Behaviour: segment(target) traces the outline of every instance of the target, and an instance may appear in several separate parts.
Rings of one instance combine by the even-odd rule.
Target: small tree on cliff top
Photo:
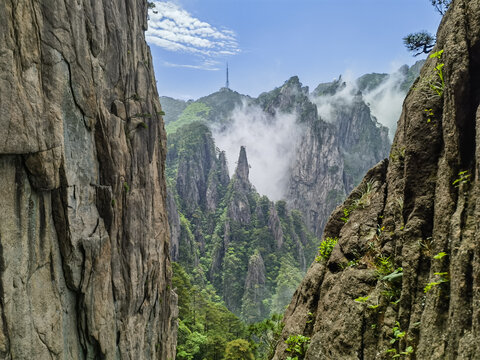
[[[435,44],[436,38],[431,34],[426,31],[419,31],[421,32],[412,33],[403,38],[403,41],[408,50],[412,52],[415,52],[414,56],[417,56],[423,53],[428,54]],[[446,12],[451,4],[452,0],[430,0],[433,7],[443,16]]]
[[[453,0],[430,0],[432,4],[436,9],[442,16],[445,14],[449,7],[452,1]]]

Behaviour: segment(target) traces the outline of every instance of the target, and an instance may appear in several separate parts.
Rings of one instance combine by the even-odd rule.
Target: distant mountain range
[[[387,128],[371,113],[376,101],[380,102],[385,93],[395,91],[400,103],[390,104],[391,112],[399,111],[402,98],[417,76],[423,61],[419,61],[411,67],[404,65],[394,75],[374,73],[363,75],[351,84],[340,78],[331,82],[319,84],[310,94],[308,87],[303,87],[297,76],[292,77],[281,86],[269,92],[263,93],[256,99],[225,88],[195,101],[186,101],[163,97],[161,101],[165,116],[167,134],[171,135],[183,126],[198,121],[213,129],[215,138],[221,142],[226,138],[228,142],[244,145],[245,139],[235,139],[235,133],[243,127],[258,127],[261,122],[269,124],[261,130],[265,132],[263,142],[270,142],[269,125],[275,133],[281,114],[291,114],[294,118],[296,136],[287,137],[283,144],[276,144],[281,152],[284,148],[295,149],[294,153],[279,159],[268,159],[265,153],[262,163],[284,161],[286,170],[275,178],[269,180],[272,187],[281,184],[280,197],[287,201],[289,208],[300,210],[309,229],[320,236],[327,217],[330,213],[358,183],[368,169],[388,155],[390,144]],[[235,125],[235,116],[240,112],[247,114],[261,114],[260,120]],[[263,155],[255,151],[255,159],[251,158],[253,151],[247,146],[253,168],[252,172],[253,186],[259,186],[254,180],[255,171],[267,171],[268,167],[259,170],[254,161]],[[239,145],[226,154],[232,162],[239,150]]]

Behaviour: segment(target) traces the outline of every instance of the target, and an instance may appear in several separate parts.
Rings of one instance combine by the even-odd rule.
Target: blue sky
[[[404,64],[412,64],[421,57],[415,59],[406,51],[401,38],[412,31],[427,30],[435,34],[440,18],[428,0],[172,0],[167,1],[156,1],[156,13],[150,12],[150,21],[147,40],[151,47],[159,95],[185,99],[195,99],[218,90],[225,84],[225,64],[228,60],[230,71],[230,88],[244,94],[255,96],[279,86],[292,75],[298,75],[302,83],[313,88],[319,83],[330,81],[342,73],[355,77],[370,72],[390,72]]]

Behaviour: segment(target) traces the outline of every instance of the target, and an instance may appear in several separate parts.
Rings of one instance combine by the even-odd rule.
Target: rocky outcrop
[[[174,195],[171,190],[167,190],[167,209],[168,221],[170,229],[170,250],[171,260],[175,262],[179,260],[179,255],[181,232],[181,226],[180,217],[177,208],[175,200]]]
[[[279,217],[275,207],[275,206],[274,202],[270,203],[268,218],[268,226],[274,237],[275,242],[277,249],[281,249],[284,241],[284,236],[283,231]]]
[[[207,187],[206,200],[207,204],[206,205],[207,210],[211,212],[215,211],[219,205],[224,194],[224,191],[227,187],[230,181],[227,164],[226,155],[224,151],[221,151],[216,162],[216,167],[210,173]]]
[[[389,159],[384,161],[368,172],[364,179],[343,204],[334,211],[325,227],[323,240],[333,242],[338,240],[331,254],[312,264],[286,312],[283,341],[291,335],[301,334],[310,337],[310,345],[304,359],[386,359],[396,355],[407,358],[426,359],[476,359],[480,350],[479,296],[480,292],[480,248],[478,242],[479,194],[480,85],[480,0],[454,0],[438,31],[435,55],[427,60],[418,79],[405,100]],[[281,340],[274,359],[284,359],[292,355]]]
[[[344,161],[343,183],[346,193],[350,193],[356,185],[358,185],[368,169],[386,157],[390,148],[390,141],[388,138],[388,129],[378,123],[376,119],[372,116],[370,109],[363,99],[362,94],[359,92],[353,96],[351,103],[346,104],[341,102],[333,104],[334,109],[333,111],[334,123],[336,127],[340,150]]]
[[[170,179],[172,190],[176,192],[183,212],[190,216],[196,211],[215,211],[229,181],[228,169],[224,152],[217,154],[211,132],[205,124],[194,122],[183,127],[182,131],[169,135],[169,146],[167,158],[167,175]]]
[[[302,212],[306,223],[310,230],[320,237],[325,222],[331,211],[344,197],[346,192],[343,181],[344,161],[339,147],[337,134],[334,126],[320,120],[307,127],[301,138],[290,172],[290,179],[288,184],[287,195],[289,206]]]
[[[242,313],[245,320],[250,323],[264,319],[268,314],[263,303],[266,297],[266,272],[263,258],[258,251],[252,255],[249,260],[247,273],[245,281],[244,292],[242,299]]]
[[[175,151],[169,152],[169,162],[178,161],[178,168],[176,182],[176,190],[181,199],[185,199],[184,207],[188,214],[192,214],[197,208],[206,209],[206,198],[209,174],[214,167],[217,160],[213,140],[209,131],[204,131],[196,128],[205,126],[200,124],[196,123],[191,125],[196,127],[191,132],[192,137],[195,137],[195,147],[186,152],[184,143],[178,148],[178,155]],[[172,144],[176,142],[172,138]],[[186,141],[193,141],[189,139]]]
[[[232,220],[241,224],[249,224],[251,219],[251,213],[249,197],[252,191],[252,186],[249,180],[249,165],[247,160],[245,147],[241,146],[239,157],[237,164],[235,175],[232,179],[232,190],[228,206],[228,217]]]
[[[386,156],[390,145],[387,128],[380,125],[372,115],[360,92],[355,95],[351,94],[344,97],[334,95],[346,87],[341,78],[331,83],[321,84],[315,89],[312,102],[315,98],[328,96],[328,102],[331,109],[331,117],[328,122],[318,116],[316,106],[311,102],[307,92],[291,79],[283,87],[293,87],[297,90],[280,90],[281,98],[289,94],[290,100],[272,101],[288,109],[285,105],[290,103],[301,104],[294,110],[299,114],[298,121],[304,130],[296,148],[296,154],[290,169],[290,176],[286,192],[286,198],[290,207],[301,211],[310,230],[320,237],[330,213],[359,182],[368,169]],[[302,101],[299,94],[303,94]]]
[[[164,359],[175,357],[176,296],[170,288],[171,270],[170,266],[164,177],[165,137],[150,53],[143,36],[147,25],[147,3],[142,0],[115,2],[17,0],[0,3],[0,194],[2,209],[0,220],[0,358],[7,359]]]

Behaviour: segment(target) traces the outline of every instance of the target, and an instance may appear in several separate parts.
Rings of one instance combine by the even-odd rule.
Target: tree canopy
[[[224,360],[254,360],[254,356],[250,349],[250,344],[245,340],[241,339],[237,339],[227,343],[225,353]]]
[[[431,0],[432,5],[433,5],[438,12],[443,16],[445,14],[449,7],[452,1],[453,0]]]
[[[424,53],[428,54],[435,44],[436,40],[435,36],[424,30],[418,32],[409,34],[403,38],[403,41],[408,50],[412,52],[415,52],[414,57]],[[451,4],[452,0],[430,0],[433,7],[443,16],[446,12]]]
[[[417,56],[423,53],[429,53],[435,44],[436,38],[426,31],[420,31],[422,32],[412,33],[403,38],[404,43],[408,50],[412,52],[416,52],[413,56]]]

